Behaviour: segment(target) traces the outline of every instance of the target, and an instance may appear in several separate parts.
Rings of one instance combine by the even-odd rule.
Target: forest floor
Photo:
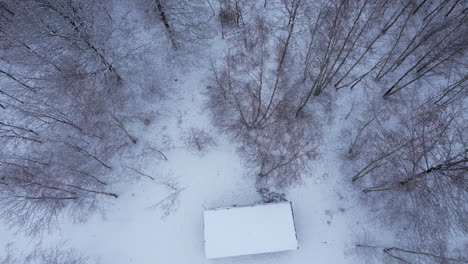
[[[346,264],[359,262],[352,253],[357,233],[361,233],[366,220],[362,211],[356,204],[356,197],[341,186],[349,186],[349,182],[339,169],[339,145],[343,120],[350,109],[349,97],[338,99],[323,127],[324,134],[320,148],[320,157],[313,161],[312,175],[305,177],[304,183],[287,190],[286,196],[293,204],[299,248],[295,251],[208,260],[204,256],[202,213],[204,209],[235,205],[247,205],[260,202],[261,198],[255,190],[255,179],[245,176],[247,169],[236,152],[236,143],[221,133],[211,124],[209,112],[204,107],[204,91],[208,74],[209,62],[200,62],[191,72],[183,71],[173,74],[177,80],[174,89],[180,92],[166,104],[171,108],[165,112],[166,116],[154,131],[163,130],[170,147],[163,151],[168,160],[157,159],[144,166],[146,174],[173,180],[178,192],[165,200],[168,194],[167,189],[156,181],[143,177],[137,181],[124,182],[113,189],[121,196],[107,205],[104,214],[95,214],[84,223],[63,223],[60,229],[43,236],[41,242],[52,245],[60,241],[98,262],[118,264],[131,263],[139,264],[162,263],[180,264],[211,263],[267,264],[323,263]],[[217,144],[202,153],[188,149],[181,140],[183,134],[193,128],[202,129],[211,135]],[[0,246],[12,241],[16,248],[25,249],[40,241],[13,232],[0,225]],[[141,134],[145,137],[161,137],[160,133],[152,134],[151,130]],[[160,201],[172,201],[175,197],[173,204],[162,203],[157,206]]]

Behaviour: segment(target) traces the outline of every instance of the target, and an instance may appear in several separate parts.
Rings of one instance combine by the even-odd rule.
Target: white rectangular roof
[[[205,253],[207,258],[215,258],[281,251],[298,249],[292,207],[291,202],[282,202],[280,203],[259,204],[251,206],[223,208],[208,210],[204,211]]]

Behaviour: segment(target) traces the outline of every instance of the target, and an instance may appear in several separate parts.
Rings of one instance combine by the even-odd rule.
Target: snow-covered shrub
[[[195,152],[199,152],[204,153],[215,146],[216,146],[216,142],[210,134],[204,130],[197,128],[192,127],[187,131],[184,132],[181,138],[182,141],[185,147],[189,150]]]

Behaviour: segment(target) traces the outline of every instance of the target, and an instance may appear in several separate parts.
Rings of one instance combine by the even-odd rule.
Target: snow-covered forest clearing
[[[468,59],[468,1],[461,0],[41,0],[0,0],[0,264],[190,263],[277,264],[328,263],[453,264],[468,263]],[[299,250],[214,259],[205,258],[203,211],[215,208],[279,202],[291,201]]]

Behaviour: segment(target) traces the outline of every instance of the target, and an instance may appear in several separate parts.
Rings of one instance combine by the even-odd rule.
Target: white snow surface
[[[365,212],[357,203],[352,191],[342,188],[349,185],[349,175],[343,175],[339,168],[340,160],[340,133],[346,115],[351,107],[352,99],[349,93],[344,96],[337,95],[334,110],[324,128],[325,134],[320,147],[321,156],[312,163],[312,175],[306,175],[303,184],[287,189],[286,198],[294,204],[294,218],[299,250],[214,259],[206,259],[204,249],[203,210],[235,204],[242,206],[261,202],[261,198],[256,191],[254,178],[245,176],[247,170],[236,151],[236,142],[218,131],[212,124],[204,103],[206,99],[204,94],[210,60],[206,59],[193,66],[188,65],[184,70],[178,70],[169,65],[166,72],[156,71],[159,75],[175,76],[173,90],[180,92],[170,100],[164,113],[165,117],[148,129],[137,134],[138,138],[159,142],[163,134],[170,147],[162,149],[168,160],[154,159],[142,168],[146,174],[158,177],[174,179],[179,189],[178,198],[167,216],[154,206],[172,194],[157,181],[152,181],[144,177],[136,181],[123,181],[112,188],[120,198],[108,200],[103,214],[93,214],[87,221],[75,223],[63,218],[61,226],[40,238],[32,238],[16,232],[0,221],[0,257],[4,253],[5,245],[12,242],[18,252],[27,252],[39,241],[46,247],[64,243],[68,247],[73,248],[87,256],[93,261],[104,264],[198,264],[205,263],[222,264],[299,264],[318,263],[345,264],[364,263],[349,252],[354,248],[356,235],[363,231],[363,226],[369,227]],[[187,149],[181,141],[181,134],[193,127],[203,129],[212,135],[217,144],[205,153],[195,153]],[[225,47],[218,43],[208,49],[215,57]]]
[[[204,211],[204,223],[205,253],[208,258],[215,258],[235,256],[282,251],[298,249],[291,202],[281,202],[279,203],[259,204],[251,206],[221,208]]]
[[[172,148],[164,152],[169,161],[155,160],[145,166],[145,174],[176,179],[182,189],[174,211],[165,217],[159,209],[151,207],[169,194],[159,183],[144,178],[132,183],[123,182],[112,189],[119,194],[119,198],[110,200],[104,214],[95,214],[84,223],[74,223],[64,220],[60,228],[40,238],[44,246],[53,246],[63,241],[67,247],[73,248],[101,264],[244,264],[295,264],[318,263],[351,264],[364,262],[349,252],[354,248],[356,234],[363,232],[363,226],[368,225],[362,208],[357,205],[351,191],[341,188],[349,183],[338,167],[340,121],[344,119],[349,107],[343,107],[342,112],[324,128],[327,132],[324,138],[321,149],[321,157],[313,162],[313,174],[306,176],[303,184],[289,189],[285,196],[294,204],[294,214],[299,250],[213,259],[207,259],[204,250],[203,210],[236,204],[242,206],[261,202],[261,198],[255,190],[255,178],[245,176],[247,170],[236,152],[236,144],[214,128],[210,121],[209,113],[203,109],[205,80],[207,73],[205,69],[201,68],[178,78],[177,87],[182,93],[176,100],[169,119],[162,125],[166,134],[170,135]],[[187,150],[180,141],[179,134],[191,127],[201,128],[211,133],[217,141],[217,146],[202,155]],[[14,242],[17,250],[26,252],[39,241],[23,235],[7,228],[0,220],[0,256],[7,243]],[[160,133],[155,129],[154,134]]]

